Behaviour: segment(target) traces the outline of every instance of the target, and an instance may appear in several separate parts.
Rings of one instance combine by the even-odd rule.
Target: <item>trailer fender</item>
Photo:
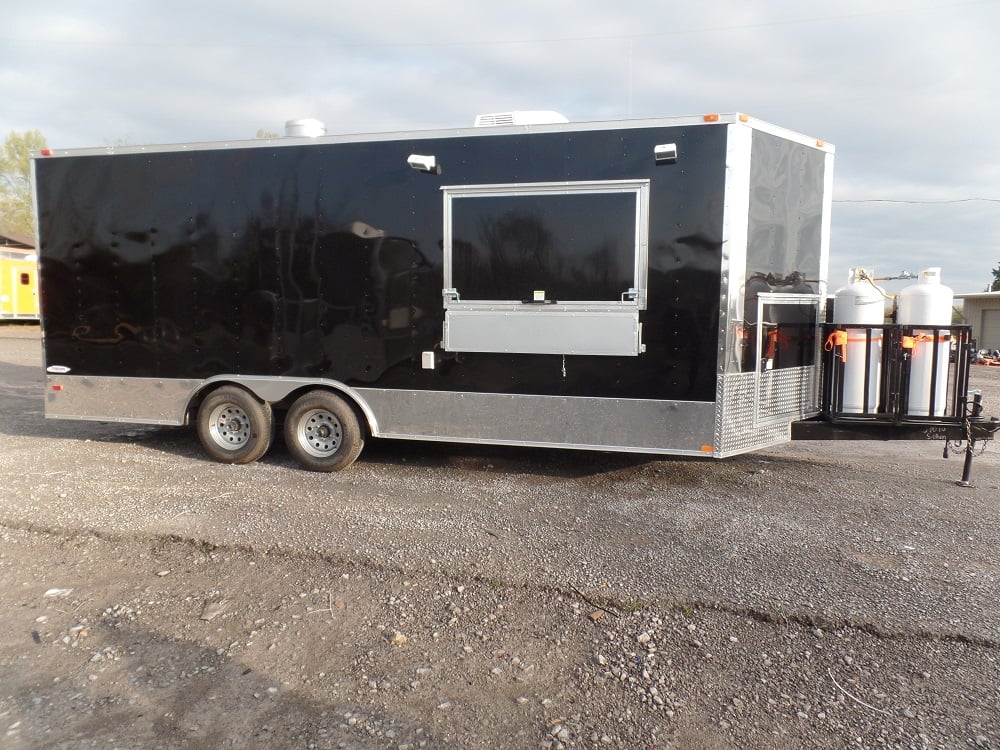
[[[206,380],[192,397],[191,402],[213,388],[226,384],[236,384],[248,390],[262,401],[273,405],[286,400],[295,392],[308,389],[325,388],[338,393],[350,400],[362,414],[373,437],[379,437],[378,422],[374,412],[366,400],[351,387],[339,381],[328,379],[239,375],[218,375]]]

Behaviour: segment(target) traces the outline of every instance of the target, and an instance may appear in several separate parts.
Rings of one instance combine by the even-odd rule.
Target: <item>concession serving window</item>
[[[645,309],[648,260],[649,180],[606,181],[443,186],[444,206],[443,262],[445,318],[443,346],[446,351],[636,356],[643,351],[639,311]]]

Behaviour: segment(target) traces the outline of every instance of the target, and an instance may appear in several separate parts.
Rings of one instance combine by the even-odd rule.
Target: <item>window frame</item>
[[[646,309],[648,266],[649,205],[650,179],[621,179],[614,180],[484,184],[442,186],[443,204],[443,293],[445,309],[487,304],[508,306],[510,312],[527,311],[536,306],[522,300],[461,299],[461,291],[455,287],[453,276],[453,229],[454,203],[456,199],[521,196],[631,194],[635,195],[633,273],[633,286],[623,292],[620,300],[587,300],[557,301],[560,309],[588,306],[632,307],[641,310]]]

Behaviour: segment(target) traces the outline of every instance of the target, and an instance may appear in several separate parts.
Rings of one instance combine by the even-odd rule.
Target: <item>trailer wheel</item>
[[[285,418],[284,435],[288,450],[303,467],[312,471],[326,472],[339,471],[351,465],[361,452],[364,442],[360,426],[354,411],[345,400],[330,392],[315,390],[306,393],[293,403]]]
[[[197,424],[198,435],[206,452],[214,459],[223,463],[242,464],[254,462],[263,456],[270,446],[273,438],[273,418],[270,404],[258,402],[251,394],[241,388],[233,386],[223,386],[212,392],[204,399],[198,411]]]

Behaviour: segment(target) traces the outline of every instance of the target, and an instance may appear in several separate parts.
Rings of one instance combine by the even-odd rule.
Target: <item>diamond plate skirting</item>
[[[722,457],[750,451],[790,440],[790,422],[816,415],[820,412],[819,397],[819,367],[812,366],[763,372],[759,374],[753,372],[724,375],[718,379],[715,436],[715,455]]]

